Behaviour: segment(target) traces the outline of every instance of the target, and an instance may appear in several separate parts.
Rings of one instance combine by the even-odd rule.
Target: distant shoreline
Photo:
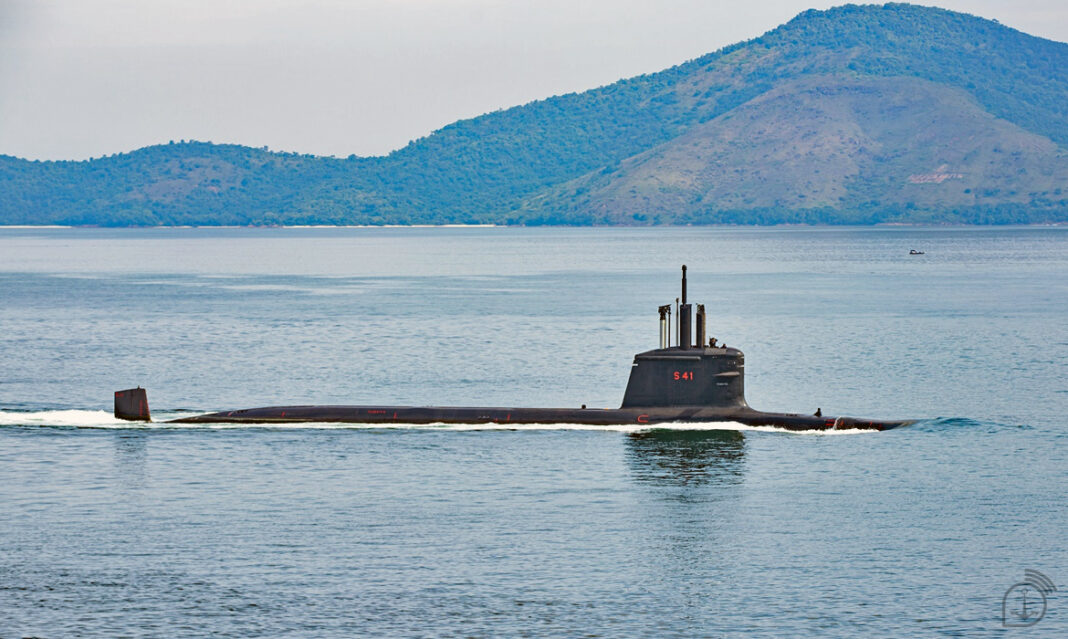
[[[0,225],[0,229],[58,229],[79,228],[77,227],[62,225]]]
[[[832,229],[836,228],[865,229],[907,228],[913,229],[964,228],[1039,228],[1068,227],[1068,222],[1052,222],[1029,224],[988,224],[910,223],[894,222],[873,224],[716,224],[684,225],[517,225],[495,224],[422,224],[402,225],[398,224],[376,225],[190,225],[134,226],[66,225],[0,225],[0,230],[88,229],[126,230],[177,229],[392,229],[444,229],[448,228],[469,229],[484,228],[517,229],[527,228],[532,229],[686,229],[712,228],[733,229]]]
[[[489,224],[443,224],[439,225],[425,224],[416,224],[412,225],[261,225],[176,225],[140,226],[60,225],[0,225],[0,229],[310,229],[351,228],[486,228],[505,227],[505,225]]]

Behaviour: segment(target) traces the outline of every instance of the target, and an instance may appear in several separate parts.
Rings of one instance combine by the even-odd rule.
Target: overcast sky
[[[0,153],[39,159],[83,159],[181,139],[211,140],[323,155],[384,154],[453,121],[562,93],[584,90],[642,73],[656,71],[772,29],[807,8],[825,8],[843,3],[804,0],[261,0],[0,0]],[[987,17],[1035,35],[1068,42],[1068,0],[947,0],[932,4]]]

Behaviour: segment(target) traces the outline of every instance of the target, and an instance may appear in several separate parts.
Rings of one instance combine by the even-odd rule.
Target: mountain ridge
[[[847,5],[824,11],[810,10],[757,38],[729,46],[656,73],[641,75],[587,91],[562,95],[452,123],[385,156],[328,158],[209,143],[169,144],[81,162],[36,162],[0,156],[0,223],[132,225],[183,224],[358,224],[471,223],[550,224],[837,223],[1020,223],[1068,221],[1068,198],[1058,186],[1068,131],[1068,45],[1031,36],[982,18],[915,5]],[[716,139],[731,132],[730,118],[753,118],[752,132],[776,126],[775,146],[805,150],[813,135],[826,137],[833,126],[875,127],[909,132],[894,154],[873,155],[870,147],[839,147],[835,158],[811,154],[807,162],[779,163],[763,156],[768,148]],[[883,92],[890,101],[915,92],[931,97],[922,114],[865,107],[879,122],[862,122],[832,95],[862,86]],[[976,154],[959,166],[923,155],[934,144],[971,148]],[[780,166],[777,200],[736,176],[767,174]],[[665,193],[647,188],[653,177],[673,179],[681,172],[691,175],[690,187]],[[673,161],[636,171],[644,156],[674,143]],[[954,136],[936,135],[925,142],[911,132],[923,130],[930,121],[953,123]],[[776,97],[810,114],[809,120],[768,104]],[[703,165],[682,152],[686,141],[702,144]],[[1018,156],[990,157],[1000,147],[1018,149]],[[842,166],[855,166],[851,179],[842,178]],[[903,176],[906,162],[923,164]],[[718,157],[731,157],[730,165],[716,165]]]
[[[646,215],[663,216],[684,209],[692,212],[686,223],[744,223],[743,211],[777,209],[808,213],[788,221],[808,221],[817,210],[824,223],[875,223],[890,220],[871,215],[877,206],[859,196],[874,190],[882,191],[882,210],[936,206],[950,191],[960,207],[980,207],[994,203],[1025,204],[1032,198],[1059,197],[1058,184],[1068,185],[1068,155],[1054,143],[986,112],[965,92],[914,78],[860,78],[846,82],[810,77],[782,85],[728,113],[690,128],[686,133],[626,160],[612,172],[599,171],[567,182],[527,206],[534,211],[568,210],[603,223],[626,223]],[[918,120],[924,123],[909,134],[922,143],[913,148],[899,144],[905,133],[900,129]],[[1024,194],[1014,188],[1022,176],[1042,190]],[[914,118],[877,117],[886,110],[912,110]],[[759,166],[743,168],[745,158],[757,155]],[[943,221],[981,221],[957,217]]]

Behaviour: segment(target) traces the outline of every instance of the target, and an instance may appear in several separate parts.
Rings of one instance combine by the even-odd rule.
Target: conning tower
[[[656,407],[697,407],[738,408],[747,406],[744,394],[744,355],[740,350],[717,344],[715,338],[706,339],[707,319],[704,305],[697,305],[695,327],[692,321],[692,306],[687,299],[686,267],[682,265],[681,297],[678,301],[676,343],[671,345],[671,304],[659,307],[660,323],[660,348],[635,355],[629,380],[621,408]]]

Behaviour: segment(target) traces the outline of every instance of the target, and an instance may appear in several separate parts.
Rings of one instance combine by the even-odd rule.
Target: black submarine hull
[[[740,350],[719,343],[706,335],[707,317],[704,305],[697,305],[696,325],[692,327],[692,305],[687,302],[686,266],[682,265],[681,298],[676,299],[678,319],[675,345],[671,346],[670,304],[659,307],[661,348],[635,354],[621,407],[615,409],[474,407],[350,406],[280,406],[227,411],[175,419],[170,423],[240,423],[261,424],[325,422],[371,424],[566,424],[600,426],[647,426],[672,423],[705,424],[712,430],[717,422],[729,422],[752,426],[768,426],[797,431],[847,429],[886,430],[910,424],[915,420],[878,420],[823,416],[819,408],[814,415],[760,412],[749,407],[744,394],[745,356]],[[128,420],[151,421],[146,391],[139,387],[115,392],[115,417]]]
[[[303,423],[418,424],[494,424],[498,425],[571,424],[598,426],[647,426],[670,423],[708,424],[713,429],[715,422],[740,423],[749,426],[768,426],[791,430],[839,430],[850,429],[885,430],[910,424],[912,420],[864,420],[847,417],[832,417],[762,412],[747,408],[720,409],[707,407],[635,408],[604,409],[476,407],[346,406],[278,406],[219,412],[176,419],[168,423],[236,423],[259,424]]]

